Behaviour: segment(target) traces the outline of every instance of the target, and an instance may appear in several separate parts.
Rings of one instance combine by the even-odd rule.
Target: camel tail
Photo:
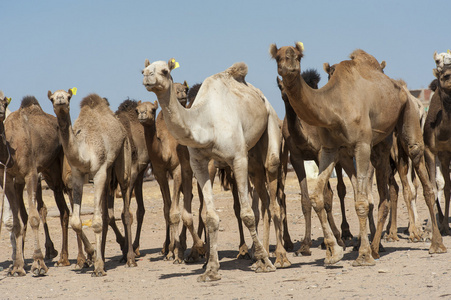
[[[248,68],[246,64],[243,62],[239,62],[234,64],[230,67],[225,71],[236,80],[240,82],[244,82],[245,80],[245,76],[246,76],[248,72]]]

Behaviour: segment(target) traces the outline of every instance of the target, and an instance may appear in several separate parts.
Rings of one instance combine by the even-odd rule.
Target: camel
[[[125,244],[122,252],[126,252],[127,266],[136,266],[135,257],[131,240],[131,218],[129,206],[132,187],[129,182],[135,182],[131,175],[132,151],[126,130],[110,109],[107,101],[96,94],[90,94],[83,99],[80,104],[80,114],[72,127],[69,104],[73,94],[72,88],[67,91],[58,90],[53,93],[49,90],[48,97],[52,103],[58,122],[58,135],[71,169],[74,208],[70,223],[75,232],[80,235],[86,251],[94,260],[94,270],[91,276],[102,276],[106,275],[104,267],[104,254],[108,221],[107,200],[112,198],[113,192],[111,184],[113,178],[119,182],[124,200],[123,221],[125,225]],[[95,234],[96,241],[94,249],[83,231],[80,216],[84,178],[86,174],[92,175],[94,183],[94,214],[91,226]]]
[[[308,191],[306,173],[304,166],[304,160],[313,160],[318,164],[319,159],[320,141],[318,131],[316,127],[309,124],[298,118],[288,100],[282,81],[277,76],[277,81],[286,110],[286,115],[283,122],[283,134],[290,152],[290,160],[298,178],[299,183],[301,190],[301,200],[304,217],[306,223],[305,228],[305,234],[300,248],[294,254],[311,255],[310,247],[312,243],[311,238],[311,203],[308,195]],[[341,205],[342,213],[342,235],[340,238],[340,232],[335,225],[332,213],[332,191],[329,184],[327,185],[328,189],[326,201],[327,203],[326,208],[329,222],[334,235],[341,246],[344,246],[342,239],[353,239],[346,218],[344,206],[344,200],[346,193],[346,188],[343,181],[341,167],[337,164],[336,169],[338,182],[337,187]],[[320,77],[316,70],[310,69],[301,74],[310,87],[317,89]],[[352,160],[347,162],[351,164]]]
[[[433,73],[437,80],[437,87],[432,98],[425,124],[424,131],[424,139],[426,147],[425,156],[428,164],[431,181],[435,183],[436,177],[436,156],[440,162],[441,174],[442,172],[445,184],[444,188],[445,208],[444,215],[439,217],[441,234],[450,235],[449,220],[450,192],[451,186],[451,182],[449,174],[449,167],[451,160],[451,142],[449,128],[451,121],[449,115],[451,108],[451,82],[450,78],[451,70],[451,65],[445,65],[441,68],[434,69]]]
[[[255,246],[254,254],[257,260],[253,267],[259,272],[275,271],[275,267],[268,258],[268,254],[258,237],[255,224],[255,218],[248,199],[248,151],[263,138],[267,141],[265,168],[269,177],[271,196],[275,194],[277,186],[277,171],[279,166],[280,134],[277,115],[260,90],[245,81],[247,66],[243,63],[238,63],[224,71],[209,77],[203,82],[193,106],[187,110],[177,101],[170,72],[177,66],[175,60],[150,62],[146,59],[143,74],[143,84],[147,90],[156,94],[163,111],[163,115],[169,131],[179,143],[188,147],[191,166],[195,176],[202,188],[206,210],[205,222],[209,238],[209,255],[205,273],[199,277],[197,281],[220,280],[218,253],[217,248],[219,221],[214,205],[213,196],[208,170],[208,165],[211,159],[226,163],[232,168],[237,184],[241,208],[240,216],[249,230]],[[280,210],[275,200],[270,206],[272,220],[276,226],[276,237],[281,241],[280,226]]]
[[[39,241],[39,227],[40,219],[43,220],[46,233],[46,255],[50,258],[55,257],[58,253],[54,248],[49,236],[46,220],[47,210],[42,200],[42,191],[40,187],[40,178],[37,174],[41,173],[54,193],[55,201],[59,210],[63,237],[61,256],[56,266],[66,266],[70,264],[68,260],[68,230],[69,210],[64,199],[63,192],[64,187],[61,177],[63,156],[62,147],[58,140],[56,118],[44,112],[35,97],[29,96],[23,98],[20,109],[11,114],[3,125],[6,109],[9,102],[6,98],[0,99],[0,124],[4,141],[0,150],[2,163],[7,166],[6,176],[4,189],[12,211],[13,219],[12,233],[14,234],[13,249],[13,264],[8,273],[12,276],[25,276],[23,248],[26,225],[29,220],[33,232],[34,240],[34,251],[31,271],[34,276],[44,275],[49,270],[45,264]],[[26,185],[28,195],[28,214],[24,206],[23,191]],[[3,170],[0,177],[3,184]]]
[[[343,250],[337,243],[328,224],[324,206],[324,189],[335,165],[340,151],[346,151],[350,155],[355,157],[356,167],[355,207],[359,220],[359,234],[360,242],[359,255],[352,265],[356,266],[375,265],[374,258],[378,258],[380,238],[388,211],[387,203],[388,199],[388,186],[389,153],[391,146],[391,134],[396,127],[402,146],[399,150],[401,157],[410,157],[423,186],[424,196],[433,222],[433,234],[429,253],[446,253],[433,211],[434,194],[425,166],[423,154],[424,146],[421,137],[420,123],[412,104],[403,89],[382,72],[380,64],[374,57],[359,49],[351,53],[351,60],[343,61],[335,66],[334,74],[325,86],[317,90],[309,88],[300,75],[300,63],[304,50],[303,43],[296,43],[295,47],[287,46],[278,49],[275,43],[271,45],[269,51],[272,58],[276,60],[278,73],[283,79],[289,101],[299,118],[314,126],[319,127],[321,145],[320,172],[315,190],[311,198],[312,204],[321,222],[327,248],[325,265],[334,264],[343,258]],[[368,192],[368,181],[371,160],[375,166],[378,189],[380,198],[377,228],[371,246],[366,231],[366,221],[369,209]],[[407,160],[402,160],[403,165],[407,164]]]
[[[133,248],[137,256],[140,256],[139,247],[140,237],[145,211],[143,196],[143,186],[144,174],[150,161],[145,140],[145,136],[144,129],[141,125],[137,117],[137,110],[138,103],[133,100],[127,99],[120,104],[115,114],[126,130],[131,145],[132,155],[137,157],[132,157],[131,174],[131,178],[136,178],[133,188],[137,204],[137,209],[136,213],[137,221],[136,235],[133,244]],[[124,239],[117,227],[114,219],[112,207],[109,207],[109,213],[110,225],[115,232],[119,244],[124,244]],[[112,200],[110,204],[114,203]]]
[[[184,146],[179,144],[169,131],[164,119],[164,111],[160,112],[156,118],[156,111],[158,107],[158,102],[143,102],[139,101],[136,110],[138,114],[138,120],[144,128],[145,141],[147,145],[148,154],[152,165],[152,171],[160,187],[164,204],[164,215],[166,223],[166,238],[162,251],[165,255],[165,259],[170,260],[174,260],[174,263],[182,263],[184,259],[183,254],[184,250],[182,245],[185,241],[180,242],[178,229],[180,221],[180,211],[179,207],[180,193],[183,189],[184,199],[184,207],[182,217],[183,223],[189,230],[193,238],[193,251],[199,251],[202,255],[204,244],[195,231],[191,213],[192,191],[192,179],[193,175],[189,162],[189,156],[188,149]],[[168,173],[173,179],[173,192],[171,197],[168,180]],[[182,240],[187,239],[183,237]]]

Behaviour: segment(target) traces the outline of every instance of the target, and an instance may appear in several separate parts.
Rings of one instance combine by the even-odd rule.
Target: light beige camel
[[[23,250],[24,236],[28,220],[33,231],[34,241],[34,251],[31,271],[35,276],[45,274],[48,270],[45,264],[39,241],[39,229],[40,217],[42,218],[46,232],[46,254],[51,258],[57,255],[57,251],[53,247],[46,225],[47,209],[43,203],[38,174],[40,172],[45,178],[54,193],[55,200],[59,209],[63,237],[61,256],[56,265],[61,266],[69,265],[68,256],[68,230],[69,210],[63,196],[63,183],[61,178],[63,155],[61,145],[58,140],[56,118],[43,112],[35,97],[27,96],[23,100],[19,109],[11,114],[3,126],[6,108],[9,103],[6,98],[0,99],[0,116],[2,137],[3,141],[0,152],[2,164],[7,164],[7,170],[5,191],[10,204],[13,216],[13,233],[15,237],[14,243],[13,264],[8,273],[13,276],[20,276],[25,275]],[[23,191],[26,185],[28,195],[28,214],[24,206]],[[0,176],[3,185],[3,169]],[[9,155],[11,160],[7,163]]]
[[[375,264],[373,257],[378,257],[380,238],[387,214],[388,191],[387,187],[388,181],[387,171],[389,167],[388,155],[391,145],[389,139],[396,126],[403,146],[400,150],[406,151],[412,160],[423,186],[424,196],[430,212],[433,224],[433,236],[429,253],[439,253],[446,252],[437,225],[433,211],[434,193],[425,168],[420,124],[415,112],[404,90],[382,72],[379,62],[372,56],[361,50],[354,51],[351,55],[352,60],[343,61],[335,66],[334,75],[323,88],[316,90],[309,88],[300,75],[300,62],[303,55],[303,44],[297,43],[295,47],[286,46],[279,49],[274,43],[270,47],[270,54],[277,62],[277,70],[283,80],[290,103],[297,115],[311,125],[319,127],[321,143],[321,156],[317,186],[311,198],[313,206],[320,219],[324,234],[324,240],[327,247],[325,264],[334,264],[343,258],[343,250],[337,243],[327,222],[324,206],[324,189],[336,163],[340,148],[355,157],[356,164],[357,184],[355,196],[355,206],[359,221],[359,232],[360,242],[359,255],[353,265],[358,266]],[[377,228],[371,247],[366,231],[366,221],[369,209],[368,196],[368,180],[370,161],[375,165],[378,188],[380,198]]]
[[[125,243],[123,251],[127,253],[127,266],[136,266],[135,257],[131,240],[131,218],[129,209],[131,190],[130,182],[134,182],[131,176],[131,149],[126,131],[109,107],[107,101],[95,94],[91,94],[84,98],[80,104],[81,110],[78,118],[72,127],[69,111],[69,107],[72,91],[59,90],[53,93],[49,90],[48,97],[53,105],[54,110],[58,120],[58,135],[71,168],[74,208],[70,223],[73,229],[81,236],[86,252],[94,257],[94,271],[91,276],[105,276],[104,261],[104,256],[106,237],[108,226],[107,198],[113,198],[113,191],[109,185],[114,176],[121,187],[124,203]],[[94,195],[94,214],[92,222],[92,227],[96,237],[95,250],[83,232],[80,216],[83,188],[85,173],[93,176],[95,190]]]
[[[185,227],[188,228],[193,238],[193,251],[199,251],[202,255],[204,244],[195,231],[191,212],[192,192],[192,180],[193,174],[189,162],[189,156],[188,149],[184,146],[179,144],[169,131],[163,117],[164,111],[160,112],[156,118],[156,111],[158,107],[158,103],[144,102],[139,101],[136,109],[138,113],[138,120],[144,128],[145,141],[147,145],[148,154],[152,165],[152,171],[160,187],[164,204],[164,215],[166,223],[166,238],[162,251],[166,260],[174,260],[174,263],[182,263],[184,258],[184,248],[179,239],[180,210],[179,205],[180,193],[183,189],[184,199],[184,208],[182,217]],[[173,178],[173,192],[171,197],[168,180],[168,174]]]
[[[250,231],[255,247],[255,256],[257,260],[254,266],[257,271],[274,271],[275,268],[268,258],[268,254],[259,239],[256,231],[255,220],[248,198],[248,151],[262,138],[266,139],[268,145],[265,158],[265,166],[270,179],[270,191],[274,189],[274,195],[277,187],[277,170],[279,166],[280,134],[277,115],[261,92],[244,80],[248,67],[242,63],[235,64],[225,71],[207,78],[200,89],[195,102],[190,109],[185,109],[177,100],[171,76],[171,72],[176,66],[175,60],[171,59],[168,63],[161,61],[151,63],[146,59],[143,83],[147,90],[155,93],[164,112],[164,118],[170,132],[176,139],[180,143],[188,146],[191,166],[203,192],[206,210],[206,216],[205,223],[208,231],[210,252],[205,273],[198,278],[199,281],[214,280],[220,280],[218,253],[217,249],[218,237],[219,219],[214,206],[212,190],[208,170],[209,161],[213,159],[224,162],[231,166],[237,182],[241,207],[241,218]],[[270,203],[271,216],[276,226],[280,224],[280,211],[277,203]],[[276,229],[276,235],[281,241],[280,228]]]
[[[434,76],[438,79],[437,83],[437,87],[432,98],[425,124],[424,131],[424,138],[426,146],[425,156],[428,163],[430,176],[432,182],[436,182],[436,157],[440,162],[441,174],[442,172],[445,184],[444,188],[445,208],[444,215],[439,217],[441,234],[450,235],[449,218],[451,181],[449,174],[449,168],[451,160],[451,142],[450,127],[451,121],[450,117],[451,107],[451,65],[445,65],[440,69],[434,69]]]

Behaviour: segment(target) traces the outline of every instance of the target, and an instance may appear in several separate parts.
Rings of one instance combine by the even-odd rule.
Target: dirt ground
[[[428,255],[429,242],[409,243],[405,231],[408,221],[406,210],[401,195],[399,201],[399,242],[383,244],[386,250],[374,267],[351,267],[358,253],[347,247],[340,268],[325,268],[324,263],[325,251],[321,250],[322,232],[317,216],[313,214],[312,244],[312,256],[297,257],[288,252],[292,267],[270,273],[255,273],[250,269],[251,261],[237,258],[239,238],[233,208],[231,192],[222,191],[216,182],[214,188],[216,208],[221,220],[218,245],[222,280],[208,283],[198,283],[197,278],[203,271],[204,259],[194,264],[176,265],[169,261],[164,261],[160,252],[165,236],[161,197],[157,183],[153,181],[145,183],[144,191],[146,212],[141,240],[141,255],[138,259],[136,268],[128,268],[120,262],[121,252],[111,229],[108,235],[105,264],[107,276],[99,278],[91,277],[92,268],[75,271],[74,266],[77,254],[75,232],[69,228],[69,255],[72,265],[68,267],[53,267],[58,258],[45,262],[49,268],[48,275],[34,278],[30,272],[32,252],[32,233],[27,234],[25,250],[27,276],[17,278],[7,277],[7,270],[11,262],[11,249],[8,232],[3,228],[0,238],[0,286],[0,299],[35,299],[39,298],[76,299],[287,299],[295,298],[334,299],[356,298],[361,299],[392,299],[396,298],[417,299],[451,299],[451,236],[444,237],[444,243],[449,253]],[[287,180],[287,198],[289,230],[297,251],[303,238],[305,221],[302,215],[299,188],[295,175],[292,171]],[[44,194],[44,199],[48,207],[50,232],[56,248],[60,251],[61,243],[60,222],[51,192],[47,190]],[[92,216],[92,184],[85,185],[82,221],[88,221]],[[349,192],[346,199],[348,221],[355,236],[358,232],[358,225],[352,196]],[[421,220],[426,220],[428,213],[421,194],[417,205]],[[334,213],[337,224],[341,222],[338,197],[334,196]],[[121,202],[118,198],[115,216],[120,217]],[[93,230],[86,228],[87,236],[94,242]],[[274,250],[274,230],[272,226],[271,237],[271,249]],[[345,178],[347,189],[351,191],[350,181]],[[198,207],[198,198],[196,193],[193,206]],[[252,242],[246,229],[248,247]],[[42,227],[41,246],[45,242]],[[309,186],[313,186],[315,180],[310,180]],[[118,225],[122,228],[121,221],[117,219]],[[374,185],[373,193],[378,196]],[[133,212],[136,207],[133,200]],[[192,241],[188,239],[189,247]]]

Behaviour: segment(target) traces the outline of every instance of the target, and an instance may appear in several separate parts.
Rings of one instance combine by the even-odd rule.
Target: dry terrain
[[[53,267],[57,258],[47,262],[49,269],[48,276],[34,277],[29,272],[32,253],[31,234],[27,235],[25,249],[27,276],[18,278],[7,277],[7,270],[11,262],[11,250],[8,232],[3,228],[0,238],[0,292],[0,299],[35,299],[39,298],[74,299],[282,299],[294,298],[335,299],[355,298],[362,299],[451,299],[451,236],[444,237],[444,243],[449,252],[445,254],[435,255],[428,254],[429,242],[409,243],[404,232],[407,226],[407,214],[401,195],[399,201],[399,242],[391,243],[384,242],[385,251],[374,267],[351,267],[352,262],[358,255],[348,246],[340,266],[336,268],[324,268],[325,251],[320,248],[322,234],[318,218],[313,214],[313,239],[312,256],[297,257],[289,253],[292,266],[287,269],[280,269],[273,273],[257,274],[250,269],[251,261],[236,258],[239,239],[230,191],[222,191],[216,181],[214,189],[217,211],[220,217],[219,250],[222,280],[208,283],[199,283],[195,280],[203,271],[204,259],[194,264],[175,265],[169,261],[164,261],[160,251],[165,238],[161,196],[156,181],[145,182],[144,192],[146,212],[141,243],[141,255],[138,259],[136,268],[127,268],[120,262],[121,252],[110,229],[106,252],[106,265],[107,276],[99,278],[91,277],[92,268],[76,272],[73,268],[77,254],[75,233],[69,228],[69,257],[73,266],[65,267]],[[302,215],[298,183],[293,172],[288,174],[287,197],[289,229],[297,250],[304,233],[304,219]],[[60,250],[61,238],[58,214],[51,192],[46,189],[44,198],[49,210],[49,224],[55,247]],[[347,186],[346,208],[352,234],[358,234],[358,227],[349,180],[345,178]],[[84,192],[82,220],[88,225],[91,217],[93,188],[87,183]],[[425,220],[428,214],[423,198],[420,193],[418,207],[421,220]],[[341,222],[338,197],[334,196],[334,213],[337,224]],[[120,217],[121,200],[117,199],[116,216]],[[271,229],[271,248],[274,249],[274,230]],[[93,231],[86,226],[87,235],[93,240]],[[194,206],[198,208],[198,198],[195,193]],[[248,246],[251,240],[246,230]],[[372,192],[377,196],[375,185]],[[313,187],[314,179],[308,184]],[[117,220],[118,224],[122,229],[121,221]],[[42,232],[41,245],[44,241]],[[332,180],[333,187],[337,181]]]

